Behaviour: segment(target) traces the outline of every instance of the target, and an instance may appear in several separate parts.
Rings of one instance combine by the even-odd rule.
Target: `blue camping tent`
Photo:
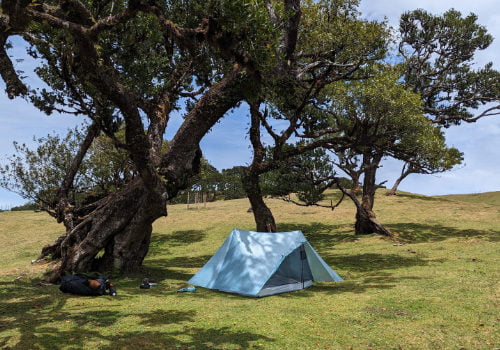
[[[301,231],[283,232],[275,233],[257,232],[234,229],[224,243],[206,264],[187,282],[202,287],[254,297],[260,297],[298,290],[311,286],[313,281],[342,281],[341,277],[330,268],[311,246]]]

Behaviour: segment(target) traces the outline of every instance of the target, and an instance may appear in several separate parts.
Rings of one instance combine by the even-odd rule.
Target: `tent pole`
[[[304,289],[304,270],[304,266],[305,254],[304,245],[302,244],[300,248],[301,266],[301,275],[302,289]]]

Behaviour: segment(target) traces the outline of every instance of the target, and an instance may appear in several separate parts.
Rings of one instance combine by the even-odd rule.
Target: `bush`
[[[17,211],[34,210],[39,210],[39,208],[37,204],[32,202],[28,202],[20,206],[18,206],[11,208],[11,211]]]

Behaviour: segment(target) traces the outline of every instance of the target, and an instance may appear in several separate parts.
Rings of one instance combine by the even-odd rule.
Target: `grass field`
[[[176,292],[213,254],[234,227],[252,230],[254,226],[247,200],[220,201],[188,210],[185,205],[169,206],[169,217],[157,220],[144,272],[115,278],[119,296],[81,297],[62,294],[55,285],[46,285],[39,280],[46,266],[31,264],[44,244],[53,241],[63,230],[43,213],[25,212],[0,212],[0,348],[5,349],[499,349],[500,235],[500,192],[478,195],[429,197],[406,193],[386,198],[381,190],[374,206],[381,222],[397,234],[398,239],[393,241],[374,236],[354,236],[353,231],[354,207],[346,201],[333,212],[327,209],[300,207],[273,199],[266,200],[275,214],[279,231],[301,229],[318,252],[346,281],[339,283],[319,283],[306,290],[259,299],[254,299],[198,288],[194,294]],[[143,277],[155,278],[159,285],[149,290],[138,289]]]

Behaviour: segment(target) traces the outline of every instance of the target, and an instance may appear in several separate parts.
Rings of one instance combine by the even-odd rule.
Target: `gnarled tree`
[[[52,206],[59,221],[65,224],[67,232],[42,250],[42,254],[59,260],[50,278],[55,281],[62,273],[100,269],[131,270],[140,266],[148,250],[152,223],[159,217],[167,214],[166,201],[187,185],[187,180],[198,171],[200,156],[199,141],[224,114],[259,88],[259,63],[267,50],[261,35],[273,36],[266,32],[266,24],[259,19],[259,11],[246,2],[226,2],[220,6],[216,2],[196,1],[181,2],[139,1],[108,2],[75,0],[52,1],[3,0],[0,18],[0,73],[6,84],[9,98],[27,94],[29,90],[16,72],[6,52],[8,36],[21,36],[28,43],[29,51],[41,64],[35,70],[50,88],[30,95],[36,106],[49,113],[55,110],[84,115],[92,120],[92,124],[64,176]],[[74,204],[68,194],[88,149],[100,131],[113,139],[117,148],[126,150],[138,174],[120,189],[83,206]],[[165,150],[163,146],[163,137],[171,112],[181,107],[182,98],[192,99],[182,124]],[[114,135],[122,124],[126,139],[121,140]],[[94,258],[102,249],[104,253],[101,259]]]
[[[488,49],[493,39],[484,27],[476,23],[478,17],[473,14],[463,17],[457,10],[449,10],[441,16],[435,16],[423,10],[414,10],[402,15],[399,29],[401,36],[399,52],[405,60],[403,78],[408,88],[422,97],[424,114],[436,124],[446,127],[475,122],[482,118],[500,115],[500,73],[492,68],[492,64],[488,63],[483,67],[477,67],[474,61],[474,56],[478,51]],[[462,153],[450,148],[446,152],[438,148],[423,150],[422,155],[405,163],[400,175],[387,195],[393,195],[404,178],[413,173],[430,174],[446,171],[462,161]]]
[[[455,166],[459,164],[463,161],[463,153],[453,147],[447,148],[444,142],[444,137],[440,130],[436,130],[435,134],[430,136],[427,140],[423,140],[420,144],[419,151],[410,156],[406,160],[400,175],[396,180],[390,190],[386,192],[386,195],[395,195],[400,184],[409,174],[433,174],[440,173],[451,170]]]
[[[321,92],[333,82],[359,79],[364,75],[363,68],[384,57],[387,47],[387,40],[388,33],[384,24],[362,20],[359,16],[356,1],[306,1],[290,0],[285,2],[283,7],[275,7],[271,1],[266,1],[269,18],[278,35],[278,44],[274,57],[274,69],[262,77],[263,88],[260,94],[248,100],[251,118],[250,139],[253,150],[253,158],[251,163],[245,170],[243,177],[244,187],[251,204],[258,231],[276,231],[276,225],[272,213],[263,200],[259,180],[260,175],[282,166],[289,158],[331,143],[342,143],[344,139],[339,136],[339,126],[325,123],[318,116],[321,112]],[[272,143],[267,147],[262,140],[264,134]],[[300,138],[303,142],[296,143]]]
[[[457,125],[463,122],[475,122],[481,118],[500,114],[500,73],[492,68],[492,63],[488,63],[483,67],[476,68],[474,57],[478,51],[487,49],[493,40],[492,36],[487,32],[486,28],[477,23],[477,16],[473,14],[463,17],[457,10],[449,10],[440,16],[431,14],[422,9],[405,13],[401,16],[399,29],[401,37],[399,44],[399,52],[405,61],[405,69],[402,77],[407,87],[422,97],[424,113],[436,124],[446,126]]]

